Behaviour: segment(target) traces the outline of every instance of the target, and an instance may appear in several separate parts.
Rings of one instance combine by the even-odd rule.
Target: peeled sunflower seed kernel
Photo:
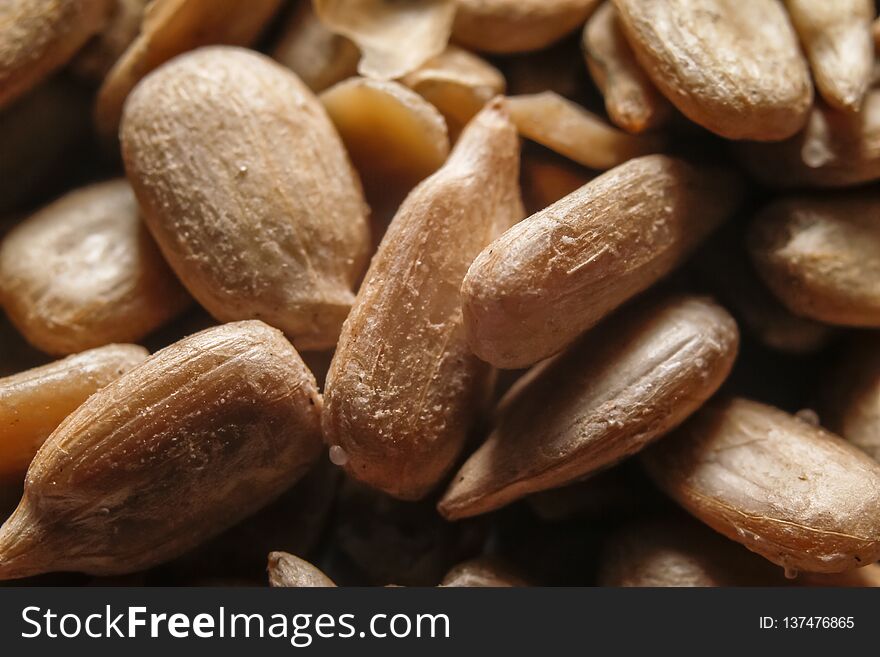
[[[696,166],[666,156],[656,155],[634,159],[604,174],[558,202],[514,226],[482,251],[469,269],[461,288],[464,322],[470,346],[479,357],[500,368],[526,367],[558,352],[624,302],[649,287],[682,263],[705,237],[733,213],[742,195],[737,177],[723,170]]]
[[[145,10],[139,34],[117,61],[104,79],[96,100],[95,117],[98,130],[107,138],[116,138],[126,99],[141,79],[176,56],[199,47],[213,44],[248,45],[256,39],[279,8],[281,0],[159,0],[153,0]]]
[[[321,588],[336,587],[336,585],[330,578],[314,565],[300,558],[285,552],[271,552],[268,557],[268,567],[269,583],[270,587]]]
[[[362,76],[381,79],[396,79],[414,70],[426,61],[444,50],[449,40],[456,9],[454,0],[412,0],[402,3],[396,0],[313,0],[315,13],[328,29],[350,39],[361,49],[362,57],[357,70]]]
[[[210,328],[161,350],[88,399],[56,429],[40,449],[29,469],[20,506],[0,529],[0,580],[69,569],[103,576],[133,572],[167,561],[211,538],[266,505],[294,483],[319,456],[321,399],[313,378],[283,334],[256,320]]]
[[[866,336],[862,339],[855,341],[850,349],[840,360],[820,392],[824,402],[821,406],[820,416],[825,426],[850,442],[880,463],[880,341],[872,336]]]
[[[614,167],[634,158],[661,150],[665,138],[660,135],[631,135],[609,125],[603,120],[571,101],[551,91],[536,94],[510,97],[506,100],[511,116],[521,135],[536,142],[589,168],[604,170]]]
[[[142,347],[131,345],[108,345],[0,379],[0,427],[4,428],[0,442],[0,481],[20,481],[39,448],[62,421],[93,394],[147,358],[148,352]]]
[[[606,542],[599,568],[599,582],[601,586],[626,587],[720,587],[743,586],[778,586],[782,584],[782,574],[770,563],[694,520],[671,515],[645,519],[631,523],[614,532]]]
[[[528,586],[525,580],[516,574],[505,564],[499,560],[488,557],[474,559],[458,564],[449,571],[440,583],[440,587],[461,588],[494,587],[519,587]]]
[[[456,0],[457,10],[453,36],[457,42],[471,49],[501,54],[539,50],[552,44],[582,26],[601,0]]]
[[[343,330],[327,380],[323,426],[326,443],[340,447],[346,456],[344,467],[352,477],[402,499],[420,499],[432,489],[455,462],[484,396],[489,369],[471,354],[464,339],[458,290],[465,272],[478,251],[523,215],[518,183],[519,145],[514,128],[500,102],[493,102],[478,114],[466,129],[443,168],[421,183],[406,199],[391,224],[371,264]]]
[[[192,301],[171,272],[139,216],[138,207],[130,186],[123,178],[93,185],[71,192],[22,222],[5,237],[0,248],[0,300],[12,321],[32,344],[48,353],[64,355],[115,342],[136,342],[181,313]]]
[[[449,139],[445,120],[436,108],[414,91],[396,82],[355,77],[339,83],[321,93],[320,99],[339,134],[364,187],[366,197],[375,215],[389,207],[393,213],[415,185],[438,169],[444,162],[449,153]]]
[[[813,89],[807,64],[801,52],[797,37],[783,6],[778,0],[751,0],[745,3],[734,0],[613,0],[620,16],[625,33],[639,61],[656,86],[685,115],[696,123],[726,138],[774,141],[789,137],[804,127],[813,99]]]
[[[840,438],[770,406],[742,399],[734,399],[714,403],[701,410],[675,434],[643,453],[642,460],[656,484],[684,508],[711,527],[786,569],[790,577],[800,570],[811,572],[840,572],[871,563],[880,559],[880,464]]]
[[[50,3],[43,0],[4,0],[0,5],[0,108],[7,106],[36,86],[52,73],[67,63],[89,38],[101,29],[108,19],[111,8],[111,0],[56,0]]]
[[[450,45],[440,54],[428,60],[418,68],[402,77],[400,82],[412,89],[437,108],[444,115],[452,138],[457,138],[466,124],[492,99],[505,91],[506,82],[502,73],[487,61],[463,49]]]
[[[272,57],[296,73],[305,84],[316,93],[357,74],[357,66],[361,55],[357,47],[350,39],[332,32],[320,21],[314,12],[311,0],[298,0],[297,6],[290,14],[282,30],[281,36],[272,50]]]
[[[610,0],[606,0],[596,11],[584,27],[582,45],[587,65],[593,79],[603,94],[608,115],[615,124],[631,133],[640,133],[660,126],[671,117],[672,105],[656,88],[638,62],[622,31],[617,11]]]
[[[489,512],[531,493],[560,486],[598,472],[633,454],[677,426],[714,393],[730,372],[738,347],[738,327],[726,311],[704,298],[682,297],[628,310],[610,319],[571,350],[559,356],[524,384],[516,387],[500,405],[496,426],[484,444],[465,462],[437,507],[448,520]]]
[[[139,85],[127,103],[121,133],[123,156],[128,176],[138,198],[146,222],[172,268],[193,296],[221,322],[258,318],[286,332],[300,349],[332,348],[355,296],[351,290],[364,266],[369,246],[366,208],[359,183],[339,137],[320,102],[295,74],[264,56],[243,49],[217,46],[200,49],[179,57],[154,72]]]
[[[755,217],[750,229],[749,249],[756,268],[773,293],[794,313],[830,324],[847,326],[880,327],[880,194],[873,192],[855,192],[819,197],[795,197],[774,202]]]
[[[806,128],[790,139],[777,143],[739,143],[733,150],[752,176],[765,185],[784,188],[803,187],[833,188],[854,186],[880,179],[880,89],[872,89],[867,92],[860,112],[855,114],[837,111],[818,101],[812,110]]]
[[[838,0],[831,2],[824,0],[785,0],[785,5],[809,59],[818,90],[829,104],[837,109],[853,112],[858,112],[871,79],[875,56],[871,29],[876,13],[873,0]]]

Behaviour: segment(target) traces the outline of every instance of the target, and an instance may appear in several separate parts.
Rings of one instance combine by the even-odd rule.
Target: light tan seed
[[[749,236],[749,248],[754,263],[763,279],[778,298],[794,313],[826,323],[849,326],[880,327],[880,195],[871,191],[823,197],[795,197],[774,202],[754,217]]]
[[[317,93],[356,74],[360,53],[357,47],[350,39],[334,33],[325,27],[317,17],[313,10],[311,0],[299,0],[297,6],[290,14],[272,51],[272,56],[283,65],[293,70],[310,89]]]
[[[812,111],[806,128],[796,136],[783,142],[770,144],[744,143],[738,146],[735,151],[751,174],[764,184],[776,187],[848,187],[880,179],[880,88],[867,92],[861,111],[857,114],[836,111],[819,101]]]
[[[355,77],[335,85],[321,94],[320,98],[340,136],[364,186],[366,196],[374,213],[390,207],[392,214],[412,188],[439,168],[448,157],[450,145],[445,120],[436,108],[412,90],[396,82]]]
[[[479,357],[500,368],[526,367],[558,352],[628,299],[640,293],[678,266],[706,236],[735,210],[741,195],[737,179],[728,172],[704,166],[697,168],[681,160],[657,155],[632,160],[602,175],[555,204],[519,223],[483,250],[470,267],[462,286],[463,316],[469,344]]]
[[[405,4],[394,0],[313,0],[315,12],[329,30],[349,38],[359,46],[362,56],[357,70],[362,76],[383,79],[397,79],[416,69],[429,59],[441,53],[447,46],[456,10],[454,0],[408,0]]]
[[[656,88],[637,60],[623,33],[617,12],[610,0],[606,0],[596,11],[585,26],[582,38],[582,45],[587,65],[593,79],[603,94],[608,115],[615,124],[631,133],[640,133],[660,126],[668,120],[672,113],[672,105]]]
[[[438,508],[450,520],[489,512],[531,493],[560,486],[601,470],[644,448],[682,422],[713,394],[727,376],[737,353],[738,333],[735,323],[726,311],[704,298],[682,297],[630,310],[604,324],[571,351],[564,353],[513,391],[501,404],[495,428],[485,443],[470,457],[452,481]]]
[[[631,135],[611,126],[602,119],[573,102],[549,91],[536,94],[510,97],[506,100],[511,116],[521,135],[534,141],[589,168],[604,170],[617,166],[633,158],[661,150],[665,141],[662,135],[640,136]]]
[[[818,90],[831,106],[845,111],[856,112],[860,107],[871,78],[875,55],[871,31],[871,26],[876,14],[874,3],[870,0],[838,0],[832,3],[825,0],[785,0],[786,7],[809,59]]]
[[[0,480],[20,482],[38,449],[61,422],[90,396],[144,360],[149,355],[145,348],[133,345],[108,345],[0,379],[0,425],[2,432],[0,439]]]
[[[721,587],[744,586],[779,586],[783,584],[782,574],[768,562],[701,524],[675,515],[668,515],[633,522],[618,530],[606,541],[599,567],[599,582],[601,586],[624,587]]]
[[[28,470],[22,503],[0,530],[0,580],[59,570],[71,570],[101,575],[133,572],[169,560],[228,528],[274,499],[297,480],[319,455],[321,401],[313,378],[282,334],[255,320],[209,329],[163,349],[97,393],[62,423],[43,445]]]
[[[91,97],[88,91],[66,79],[53,78],[18,100],[12,106],[0,111],[0,214],[28,206],[35,196],[40,200],[73,170],[78,166],[82,152],[80,148],[88,142],[91,126]]]
[[[619,12],[624,30],[638,59],[654,83],[681,112],[698,124],[726,138],[774,141],[789,137],[804,127],[813,99],[813,90],[807,63],[802,54],[795,32],[781,3],[776,0],[750,0],[746,3],[735,0],[612,0]]]
[[[268,557],[268,567],[269,583],[270,587],[319,588],[336,587],[336,585],[330,578],[314,565],[300,558],[285,552],[271,552]]]
[[[455,40],[466,47],[477,50],[495,53],[508,53],[532,51],[545,48],[581,27],[601,0],[455,0],[458,6],[453,34]]]
[[[183,55],[154,72],[138,87],[127,104],[121,135],[126,169],[150,229],[174,271],[196,299],[220,321],[258,318],[285,331],[300,349],[332,348],[354,297],[351,289],[363,269],[369,245],[366,209],[358,181],[339,138],[320,102],[295,74],[257,53],[218,45]]]
[[[111,4],[113,8],[110,20],[104,28],[90,40],[73,61],[71,66],[77,75],[99,84],[122,55],[139,34],[145,9],[151,0],[112,0]]]
[[[513,572],[508,566],[497,559],[489,557],[483,557],[466,561],[455,566],[445,575],[439,586],[444,587],[464,587],[468,588],[489,587],[495,588],[528,586],[525,580]]]
[[[446,120],[451,137],[456,139],[466,124],[495,96],[504,93],[506,86],[505,78],[500,71],[482,58],[455,46],[449,46],[440,54],[430,59],[418,68],[402,78],[401,82],[421,95],[441,112]]]
[[[880,464],[840,438],[772,407],[740,398],[714,404],[699,411],[676,435],[664,440],[643,454],[643,461],[655,482],[676,501],[709,526],[786,569],[790,576],[798,571],[839,572],[871,563],[880,557]]]
[[[176,56],[199,47],[212,44],[249,45],[256,39],[279,8],[281,0],[168,0],[153,0],[145,12],[138,36],[119,58],[105,78],[96,100],[95,117],[98,130],[106,138],[116,140],[125,100],[141,79]]]
[[[489,104],[468,126],[445,165],[410,194],[394,218],[370,266],[351,313],[344,326],[327,381],[323,426],[326,443],[341,447],[346,457],[345,467],[350,476],[402,499],[419,499],[429,492],[450,468],[459,453],[486,391],[488,368],[470,353],[463,335],[458,289],[468,266],[481,248],[523,215],[517,178],[519,160],[517,135],[500,102]]]
[[[191,303],[191,299],[168,267],[139,216],[138,207],[130,186],[123,178],[74,190],[27,219],[8,234],[0,247],[0,301],[11,319],[30,343],[48,353],[64,355],[115,342],[136,342],[178,315]]]
[[[7,106],[36,86],[56,70],[66,64],[91,36],[101,30],[107,21],[112,6],[110,0],[57,0],[50,2],[43,0],[4,0],[0,5],[0,108]]]
[[[831,376],[824,384],[821,392],[824,402],[821,406],[820,416],[824,425],[856,446],[876,460],[880,462],[880,340],[873,336],[866,336],[855,343],[837,363]]]

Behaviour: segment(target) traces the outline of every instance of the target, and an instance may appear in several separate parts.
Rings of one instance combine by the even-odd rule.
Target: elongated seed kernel
[[[839,572],[877,561],[880,556],[880,464],[840,438],[774,408],[744,399],[733,399],[712,404],[698,412],[676,435],[664,440],[643,454],[643,461],[655,482],[679,504],[711,527],[786,569],[786,571]]]
[[[192,302],[168,267],[138,214],[138,207],[130,186],[123,178],[72,191],[23,222],[8,234],[0,247],[0,299],[10,318],[30,343],[51,354],[68,354],[115,342],[136,342],[180,313]]]
[[[505,91],[506,81],[501,72],[485,60],[463,49],[450,45],[440,54],[428,60],[417,69],[403,77],[400,81],[421,95],[441,112],[446,120],[451,137],[455,140],[467,123],[492,99]]]
[[[832,3],[825,0],[785,0],[786,7],[809,59],[818,90],[830,105],[840,110],[858,111],[871,79],[875,55],[871,31],[872,22],[876,14],[874,4],[871,0],[838,0]]]
[[[0,379],[0,425],[2,432],[0,439],[0,480],[5,482],[22,480],[27,469],[38,449],[61,422],[90,396],[144,360],[149,355],[145,348],[133,345],[108,345]]]
[[[436,108],[412,90],[396,82],[355,77],[344,81],[323,92],[320,98],[340,136],[364,186],[365,193],[372,209],[393,206],[392,213],[414,186],[441,166],[449,153],[449,140],[445,120]]]
[[[268,557],[268,567],[269,583],[271,587],[318,588],[335,587],[336,585],[330,578],[314,565],[300,558],[285,552],[271,552]]]
[[[458,289],[469,264],[482,247],[523,215],[517,178],[519,160],[517,135],[500,102],[489,104],[466,129],[445,165],[410,194],[393,220],[373,260],[342,332],[327,380],[323,426],[326,443],[341,446],[348,458],[344,467],[351,476],[400,498],[419,499],[432,489],[455,462],[484,393],[489,369],[469,352],[463,333]]]
[[[95,114],[97,128],[105,137],[115,139],[121,119],[125,101],[138,82],[160,66],[178,55],[205,45],[222,44],[247,46],[253,42],[279,8],[282,0],[249,0],[245,3],[238,0],[153,0],[145,12],[139,34],[114,65],[105,78],[97,96]]]
[[[194,297],[221,322],[257,317],[286,332],[300,349],[332,348],[355,295],[350,291],[365,265],[369,243],[366,209],[359,184],[341,142],[320,102],[295,74],[259,54],[234,47],[207,47],[181,56],[154,72],[138,86],[127,104],[121,134],[126,169],[148,225],[170,265]]]
[[[606,541],[599,569],[599,583],[603,586],[628,587],[719,587],[742,586],[781,586],[783,575],[770,563],[692,519],[669,515],[640,520],[629,524],[618,530]]]
[[[408,0],[405,4],[394,0],[313,0],[314,8],[319,18],[329,29],[354,41],[361,50],[362,57],[357,69],[362,76],[383,79],[395,79],[413,71],[426,61],[444,50],[448,42],[456,9],[454,0]]]
[[[819,391],[823,401],[820,413],[823,425],[847,440],[880,463],[880,340],[873,336],[866,336],[854,342],[848,351],[836,364],[831,376],[823,381],[823,389]]]
[[[515,53],[542,49],[561,39],[583,25],[600,0],[456,0],[457,10],[453,34],[455,41],[469,48],[494,53]]]
[[[705,298],[681,297],[626,311],[621,317],[612,318],[569,352],[564,353],[502,401],[495,428],[485,443],[470,457],[452,481],[438,508],[450,520],[492,511],[530,493],[560,486],[601,470],[638,451],[678,425],[711,396],[728,375],[737,352],[738,334],[736,324],[726,311]]]
[[[549,90],[538,94],[511,97],[506,100],[512,119],[523,136],[547,147],[554,151],[590,168],[603,170],[617,166],[633,158],[660,150],[665,139],[660,135],[636,136],[620,131],[587,110]]]
[[[753,261],[764,280],[777,297],[794,313],[830,324],[853,326],[880,327],[880,194],[873,192],[854,192],[822,197],[795,197],[774,202],[755,217],[750,229],[749,246]]]
[[[91,36],[101,30],[108,19],[111,8],[111,0],[56,0],[50,3],[43,0],[4,0],[0,5],[0,108],[7,106],[36,86],[53,72],[66,64]]]
[[[110,0],[113,7],[110,19],[103,29],[93,37],[77,55],[70,66],[78,76],[100,84],[109,71],[139,34],[145,10],[152,0]]]
[[[604,95],[606,111],[615,124],[631,133],[640,133],[659,126],[669,118],[672,112],[672,105],[656,88],[638,62],[623,33],[617,12],[610,0],[606,0],[596,11],[583,30],[582,45],[586,61],[593,79]]]
[[[283,28],[281,36],[272,51],[273,58],[294,71],[311,90],[317,93],[356,74],[360,53],[357,47],[350,39],[332,32],[319,20],[314,12],[311,0],[298,0],[296,8],[291,12]]]
[[[782,5],[778,0],[678,0],[655,1],[633,0],[612,0],[619,12],[624,30],[638,59],[654,83],[681,112],[698,124],[726,138],[771,141],[784,139],[798,132],[805,124],[813,99],[813,90],[808,68],[799,46],[796,34]]]
[[[513,573],[510,568],[499,560],[488,557],[483,557],[466,561],[455,566],[445,575],[439,586],[444,587],[467,588],[486,587],[517,587],[528,586],[525,580]]]
[[[320,398],[313,377],[281,333],[256,320],[210,328],[163,349],[97,393],[65,420],[41,447],[27,473],[24,496],[18,508],[0,529],[0,580],[59,570],[72,570],[95,574],[129,573],[169,560],[217,534],[269,503],[297,480],[320,454]]]
[[[479,357],[500,368],[526,367],[556,353],[620,305],[670,272],[715,228],[733,212],[741,196],[737,179],[727,172],[704,167],[699,169],[681,160],[658,155],[634,159],[602,175],[555,204],[519,223],[483,250],[470,267],[461,289],[464,321],[469,344]]]
[[[806,128],[795,137],[779,143],[744,143],[737,145],[735,152],[752,175],[766,185],[777,187],[848,187],[880,179],[880,89],[868,90],[860,112],[856,114],[835,111],[822,102],[817,102],[811,113]]]

